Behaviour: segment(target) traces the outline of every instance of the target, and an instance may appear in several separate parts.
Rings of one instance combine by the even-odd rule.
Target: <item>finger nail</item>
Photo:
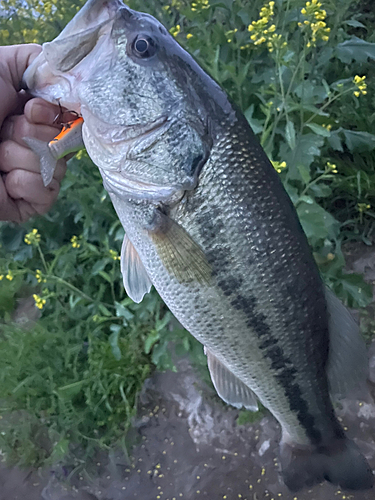
[[[44,105],[39,103],[37,103],[33,105],[31,113],[32,120],[34,123],[38,123],[53,124],[54,118],[55,120],[56,113],[55,109],[52,108],[48,106],[48,104]]]

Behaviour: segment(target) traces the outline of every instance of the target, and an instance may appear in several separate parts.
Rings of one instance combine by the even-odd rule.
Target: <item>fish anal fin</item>
[[[148,230],[149,234],[155,245],[158,254],[168,272],[177,279],[178,283],[187,283],[196,282],[200,284],[209,284],[211,277],[211,268],[203,251],[200,247],[191,237],[184,228],[167,216],[159,211],[156,211],[153,221]]]
[[[209,370],[213,384],[219,396],[227,403],[238,408],[244,407],[249,410],[254,411],[258,410],[257,398],[251,389],[240,380],[221,362],[206,348],[206,352]]]
[[[360,333],[358,324],[349,311],[333,293],[328,287],[325,292],[329,321],[330,345],[329,356],[327,366],[327,374],[331,396],[334,398],[339,398],[347,395],[355,389],[364,389],[368,370],[368,363],[365,343]]]
[[[141,302],[145,294],[150,292],[152,284],[144,266],[137,252],[127,236],[125,234],[121,251],[121,259],[120,263],[124,286],[127,294],[133,301],[137,303]]]

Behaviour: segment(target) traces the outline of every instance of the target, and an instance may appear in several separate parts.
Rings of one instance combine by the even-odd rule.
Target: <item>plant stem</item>
[[[81,297],[93,303],[97,302],[96,301],[77,288],[73,285],[61,278],[56,276],[50,276],[49,274],[48,279],[49,281],[56,282],[65,286]],[[109,305],[110,307],[114,307],[115,306]],[[106,306],[108,306],[107,303]]]
[[[44,270],[47,274],[49,271],[47,264],[45,260],[44,255],[40,247],[39,243],[37,243],[37,248],[44,268]]]

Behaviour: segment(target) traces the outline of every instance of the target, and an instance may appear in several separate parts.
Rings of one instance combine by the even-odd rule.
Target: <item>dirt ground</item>
[[[197,500],[205,498],[215,500],[274,500],[278,499],[295,500],[374,500],[375,491],[355,492],[342,491],[326,482],[293,495],[279,480],[277,457],[280,429],[274,418],[268,412],[255,424],[237,425],[238,411],[223,404],[213,391],[193,369],[187,359],[178,360],[178,372],[156,373],[147,381],[140,399],[140,410],[130,437],[134,444],[130,459],[121,451],[94,457],[91,463],[78,468],[69,464],[61,464],[48,470],[23,470],[0,467],[0,500],[128,500],[132,499],[153,500]],[[348,436],[354,440],[365,455],[374,470],[375,467],[375,343],[370,346],[370,386],[372,396],[359,400],[344,400],[336,411]],[[357,272],[364,272],[370,283],[375,284],[375,250],[368,247],[359,250],[357,246],[349,249],[349,265]]]

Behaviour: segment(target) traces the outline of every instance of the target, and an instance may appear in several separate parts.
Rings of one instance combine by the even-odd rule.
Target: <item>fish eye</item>
[[[138,35],[135,39],[132,45],[134,55],[140,58],[150,58],[155,54],[156,50],[156,46],[155,42],[151,37],[144,35]]]

